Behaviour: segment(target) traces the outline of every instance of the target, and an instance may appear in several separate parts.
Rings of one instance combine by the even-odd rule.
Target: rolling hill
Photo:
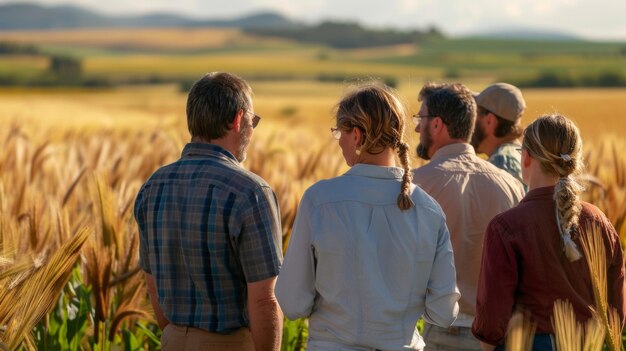
[[[171,27],[226,27],[249,28],[290,28],[299,26],[298,24],[280,14],[272,12],[257,13],[231,19],[215,19],[197,20],[178,15],[166,13],[156,13],[138,16],[107,16],[77,6],[44,6],[32,3],[16,3],[0,5],[0,30],[62,29],[79,28],[104,28],[141,27],[148,28]]]

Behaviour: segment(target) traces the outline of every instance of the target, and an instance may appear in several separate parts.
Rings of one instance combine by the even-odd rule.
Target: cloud
[[[37,2],[50,5],[75,4],[111,14],[132,14],[169,11],[175,13],[202,18],[233,17],[261,10],[275,10],[294,18],[311,22],[327,19],[357,21],[370,26],[390,26],[400,28],[423,28],[434,25],[449,34],[460,35],[501,27],[523,27],[531,29],[553,29],[582,35],[593,38],[619,38],[626,41],[626,31],[623,18],[626,11],[626,0],[476,0],[470,1],[462,0],[338,0],[296,1],[272,0],[212,0],[208,2],[204,0],[137,0],[133,1],[121,0],[36,0]],[[16,0],[0,0],[0,3],[14,2]]]

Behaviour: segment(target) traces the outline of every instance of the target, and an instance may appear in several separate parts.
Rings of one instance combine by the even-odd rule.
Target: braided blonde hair
[[[401,187],[397,202],[399,208],[404,211],[415,206],[409,194],[412,177],[410,170],[410,162],[408,154],[409,146],[403,139],[405,111],[404,107],[391,88],[380,83],[373,82],[362,85],[350,92],[339,102],[336,113],[337,127],[343,130],[348,131],[355,127],[362,131],[364,140],[361,148],[371,154],[378,154],[390,147],[397,151],[404,173]]]
[[[582,257],[576,244],[571,237],[573,232],[577,229],[582,206],[579,194],[582,188],[572,176],[579,174],[583,167],[582,156],[582,140],[578,129],[572,121],[561,115],[545,115],[538,118],[525,129],[524,133],[523,148],[527,150],[533,158],[539,161],[541,168],[545,173],[555,175],[559,177],[554,193],[557,224],[563,240],[565,253],[570,261],[575,261]]]

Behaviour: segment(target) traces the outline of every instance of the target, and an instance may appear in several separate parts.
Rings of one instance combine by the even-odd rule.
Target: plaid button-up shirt
[[[159,298],[159,304],[167,319],[174,324],[199,328],[213,332],[226,333],[248,325],[248,317],[246,309],[247,283],[254,282],[277,276],[282,260],[280,218],[276,196],[264,180],[243,168],[232,154],[220,147],[212,144],[190,143],[185,146],[181,159],[156,171],[138,192],[134,211],[140,234],[140,264],[143,270],[155,277]]]

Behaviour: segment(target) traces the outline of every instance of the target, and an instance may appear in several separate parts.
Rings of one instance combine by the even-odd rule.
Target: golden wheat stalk
[[[616,351],[621,349],[620,341],[621,339],[621,330],[618,316],[616,324],[612,319],[608,304],[608,294],[606,258],[606,251],[603,239],[602,229],[594,223],[581,233],[580,241],[590,272],[596,307],[603,322],[606,334],[606,340],[609,350]]]
[[[582,326],[578,323],[572,306],[569,301],[556,300],[553,309],[553,316],[551,320],[555,335],[557,350],[580,351],[583,344],[583,333]]]
[[[522,312],[515,312],[510,320],[506,340],[506,350],[511,351],[531,351],[533,346],[534,333],[536,329],[536,325],[529,320]]]
[[[598,351],[602,350],[603,345],[606,332],[601,318],[595,310],[592,317],[585,323],[584,330],[584,334],[583,351]]]
[[[65,193],[61,201],[61,207],[65,207],[70,198],[70,197],[76,188],[86,171],[86,168],[83,167],[68,188]]]
[[[16,349],[26,338],[26,344],[32,344],[29,333],[41,318],[52,309],[68,279],[79,256],[80,250],[91,232],[89,229],[83,228],[69,241],[64,244],[38,269],[29,277],[13,288],[6,291],[0,300],[0,310],[8,313],[1,313],[0,325],[6,325],[6,330],[2,336],[2,341],[11,349]]]
[[[591,276],[593,287],[594,297],[596,305],[600,311],[607,312],[607,283],[606,252],[602,237],[601,230],[595,225],[591,225],[591,228],[581,233],[580,239],[582,248],[585,255]]]
[[[610,306],[608,313],[608,333],[607,337],[611,341],[607,340],[607,344],[611,345],[615,345],[615,350],[621,350],[621,343],[622,339],[621,330],[621,320],[618,311],[614,308]]]

